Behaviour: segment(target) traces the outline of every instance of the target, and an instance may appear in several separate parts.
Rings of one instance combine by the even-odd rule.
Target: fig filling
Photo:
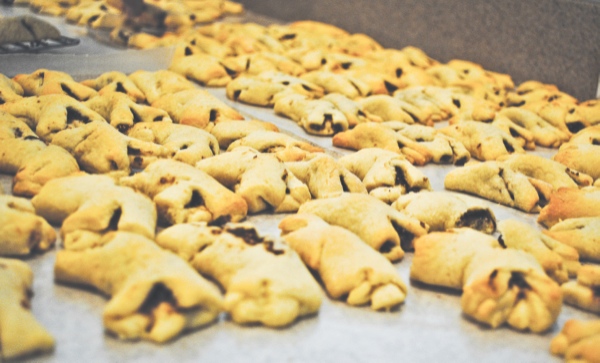
[[[79,111],[72,107],[68,107],[66,108],[67,114],[67,124],[71,124],[77,121],[79,121],[85,123],[89,123],[91,120],[87,117],[80,113]]]
[[[457,223],[457,228],[463,227],[467,227],[488,233],[490,233],[494,231],[496,227],[494,219],[491,215],[489,211],[480,209],[475,210],[469,210],[462,215]]]
[[[107,231],[117,231],[118,229],[118,225],[122,214],[122,210],[121,208],[117,208],[113,213],[112,217],[111,218],[107,227]]]
[[[415,236],[414,234],[410,232],[406,229],[398,224],[394,221],[391,221],[393,227],[398,234],[400,238],[400,242],[401,248],[405,251],[410,251],[414,250],[413,243]]]
[[[391,241],[387,241],[381,245],[379,249],[379,252],[383,254],[386,254],[390,252],[395,247],[396,247],[395,243]]]
[[[251,245],[255,245],[264,242],[264,238],[259,236],[257,231],[254,229],[239,227],[241,228],[235,228],[227,229],[227,233],[228,232],[238,237],[243,239],[247,244]]]
[[[128,93],[121,82],[117,82],[115,87],[115,91],[117,92],[124,93]]]
[[[177,301],[174,296],[171,290],[162,283],[156,283],[152,287],[143,303],[139,306],[138,312],[144,315],[147,315],[151,320],[145,328],[147,332],[151,331],[155,323],[153,315],[154,310],[163,303],[167,303],[169,305],[173,307],[177,307]]]
[[[204,205],[204,200],[198,191],[194,190],[192,194],[190,201],[183,207],[186,209],[192,208],[196,208]]]
[[[61,83],[60,87],[65,94],[77,100],[82,101],[84,100],[82,99],[80,99],[67,85]]]
[[[511,276],[508,282],[508,287],[511,288],[515,286],[520,289],[531,289],[531,287],[527,282],[524,277],[522,273],[513,271],[512,273],[511,271]]]

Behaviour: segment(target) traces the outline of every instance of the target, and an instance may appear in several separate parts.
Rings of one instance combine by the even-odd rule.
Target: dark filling
[[[129,129],[129,125],[125,124],[121,124],[116,126],[117,130],[121,133],[126,134]],[[138,151],[139,153],[139,150]]]
[[[516,137],[520,137],[520,135],[517,131],[517,130],[513,128],[509,128],[509,133],[510,131],[511,136]]]
[[[384,81],[384,85],[388,93],[393,94],[398,88],[398,87],[391,83],[387,81]]]
[[[202,197],[199,193],[198,191],[194,190],[192,194],[190,201],[183,207],[186,209],[192,208],[196,208],[204,205],[204,201]]]
[[[453,155],[449,154],[444,154],[440,159],[440,163],[445,164],[447,164],[452,163],[453,159]]]
[[[251,245],[255,245],[264,241],[264,238],[260,237],[255,229],[241,228],[230,228],[232,229],[227,229],[227,233],[228,232],[238,237],[243,239],[247,244]]]
[[[237,101],[238,100],[241,93],[241,90],[235,90],[233,93],[233,99]]]
[[[313,90],[312,88],[304,84],[302,84],[302,88],[306,90],[307,91],[312,92]]]
[[[250,59],[247,59],[245,66],[245,69],[246,71],[249,70],[251,63]]]
[[[100,15],[95,15],[91,17],[88,20],[88,24],[90,25],[95,21],[99,19]]]
[[[184,55],[187,56],[192,55],[193,53],[191,49],[192,48],[186,47],[185,46]]]
[[[128,93],[121,82],[117,82],[115,86],[115,91],[117,92],[124,93]]]
[[[580,131],[585,128],[585,126],[581,121],[577,121],[575,122],[571,122],[566,125],[569,131],[574,134]]]
[[[22,132],[19,128],[14,128],[13,131],[15,138],[19,138],[21,137],[23,133]]]
[[[395,184],[393,185],[398,185],[402,186],[407,187],[408,185],[405,175],[404,170],[397,166],[393,169],[395,169],[396,176],[395,177]]]
[[[195,21],[196,20],[196,16],[195,14],[191,14],[189,17],[189,18],[191,21]]]
[[[78,98],[72,90],[66,85],[61,83],[61,85],[60,85],[63,92],[67,95],[77,100],[82,101],[84,100]]]
[[[327,62],[326,58],[322,58],[321,61],[321,65],[325,65]]]
[[[27,310],[31,310],[31,306],[29,301],[24,299],[20,301],[20,305],[23,309]]]
[[[296,34],[292,33],[293,34],[286,34],[280,37],[280,40],[291,40],[296,38]]]
[[[527,282],[524,277],[522,273],[513,271],[512,273],[511,271],[511,276],[508,282],[508,287],[511,288],[514,286],[518,287],[520,289],[531,289],[531,287]]]
[[[285,86],[291,85],[290,84],[290,82],[288,81],[284,81],[281,83]]]
[[[231,221],[231,216],[229,215],[223,215],[207,223],[207,226],[211,226],[222,227],[226,224]]]
[[[122,210],[121,208],[117,208],[113,213],[109,222],[107,229],[109,231],[117,231],[118,229],[118,225],[122,214]]]
[[[362,110],[358,110],[357,113],[358,116],[362,117],[366,117],[366,115]]]
[[[114,160],[110,160],[109,162],[110,164],[111,170],[118,170],[118,166],[116,162]]]
[[[169,177],[162,177],[159,179],[159,183],[162,184],[170,184],[174,183],[175,179],[175,177],[171,176],[167,176]]]
[[[218,111],[214,109],[212,109],[211,111],[210,109],[209,120],[210,121],[214,122],[217,119],[218,115]]]
[[[508,184],[504,178],[503,176],[504,172],[504,169],[500,169],[499,174],[499,175],[504,183],[505,185],[505,187],[512,201],[513,200],[514,202],[514,196],[513,192],[509,189],[509,185]]]
[[[35,140],[40,141],[40,140],[37,136],[29,135],[31,136],[27,136],[23,139],[26,140]]]
[[[339,65],[345,70],[347,70],[351,67],[352,63],[350,62],[344,62]]]
[[[362,94],[361,90],[360,89],[355,83],[350,81],[350,83],[353,87],[358,93],[358,94]]]
[[[350,192],[350,191],[346,183],[345,182],[344,178],[341,175],[340,177],[340,181],[342,188],[344,192]]]
[[[67,124],[71,124],[76,121],[80,121],[84,123],[89,123],[90,119],[87,117],[83,115],[77,110],[76,109],[71,107],[66,107],[67,113]]]
[[[413,245],[413,241],[415,237],[415,235],[396,223],[395,221],[391,221],[392,224],[395,230],[400,238],[400,242],[401,248],[405,251],[411,251],[414,249]]]
[[[509,103],[509,106],[517,107],[521,107],[521,106],[525,105],[525,101],[520,101],[522,102],[513,103]]]
[[[265,241],[264,244],[263,244],[266,251],[272,253],[276,255],[280,255],[285,253],[285,251],[283,250],[278,250],[274,248],[274,242],[272,241]]]
[[[141,154],[140,149],[134,148],[129,146],[128,145],[127,150],[128,155],[139,155]]]
[[[596,146],[600,145],[600,139],[593,139],[592,141],[592,145],[596,145]]]
[[[391,250],[395,247],[396,247],[395,243],[391,241],[386,241],[385,243],[381,245],[380,250],[379,248],[380,253],[385,254],[391,252]]]
[[[404,110],[412,119],[415,123],[419,123],[419,119],[413,114],[412,113],[405,110]]]
[[[40,88],[44,83],[45,79],[45,72],[40,72],[39,75],[39,84]]]
[[[600,285],[596,285],[591,287],[592,293],[594,297],[600,297]]]
[[[453,99],[452,102],[457,108],[461,108],[461,104],[460,100],[456,99]]]
[[[397,68],[395,71],[396,77],[399,78],[401,77],[403,73],[403,69],[401,68]]]
[[[512,145],[505,140],[503,140],[503,143],[506,149],[509,153],[513,153],[515,150],[512,146]]]
[[[463,214],[457,223],[457,227],[467,227],[475,229],[481,231],[486,231],[493,232],[495,229],[495,222],[491,215],[489,211],[485,210],[478,209],[476,210],[470,210]]]
[[[548,98],[548,102],[551,102],[559,98],[559,96],[558,95],[554,95]]]
[[[232,77],[233,77],[238,73],[232,69],[231,69],[227,67],[222,64],[221,65],[225,70],[228,75]]]
[[[548,204],[548,201],[544,194],[540,191],[536,189],[536,191],[538,195],[539,199],[538,204],[542,207]]]
[[[469,159],[465,156],[464,156],[460,158],[455,161],[455,165],[459,166],[463,166],[468,160]]]
[[[337,133],[344,131],[343,126],[340,124],[333,124],[333,130],[334,134]]]
[[[142,119],[140,115],[132,108],[130,108],[130,112],[132,113],[133,119],[133,123],[137,123],[142,121]]]
[[[500,235],[497,240],[498,240],[499,244],[504,248],[506,249],[507,247],[504,240],[502,235]]]
[[[181,150],[186,150],[188,147],[189,146],[185,144],[181,146],[180,149]]]
[[[103,11],[108,11],[108,8],[104,5],[100,5],[99,9]]]
[[[162,303],[166,303],[174,307],[178,306],[177,305],[177,301],[174,296],[171,290],[166,287],[163,283],[155,283],[144,301],[139,307],[138,312],[144,315],[147,315],[151,317],[154,310],[157,307]],[[145,328],[148,332],[153,328],[154,323],[153,321]]]
[[[0,94],[0,105],[7,103],[6,102],[1,96]]]
[[[497,277],[498,271],[497,269],[494,269],[490,275],[488,281],[488,285],[491,287],[495,286],[494,285],[494,279]]]
[[[158,116],[154,118],[153,121],[154,122],[159,122],[163,121],[163,116]]]

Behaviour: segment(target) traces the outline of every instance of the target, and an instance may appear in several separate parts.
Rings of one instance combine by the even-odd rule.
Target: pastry
[[[395,201],[402,195],[411,192],[417,192],[421,190],[431,190],[430,181],[422,172],[405,159],[402,155],[382,149],[376,148],[366,148],[338,159],[338,162],[351,172],[361,179],[369,194],[389,204]]]
[[[267,81],[275,84],[279,84],[288,87],[295,93],[304,95],[311,99],[315,98],[317,99],[323,97],[325,94],[325,90],[316,84],[302,78],[292,76],[281,72],[266,71],[259,74],[258,77],[261,80]]]
[[[260,236],[251,224],[229,224],[222,227],[197,224],[184,224],[171,227],[161,232],[157,238],[157,244],[164,248],[175,252],[201,273],[217,281],[225,289],[224,307],[235,323],[244,324],[258,322],[271,327],[279,327],[288,325],[301,316],[316,314],[321,304],[322,296],[318,285],[295,252],[288,246],[271,238]]]
[[[512,219],[502,220],[498,225],[498,230],[501,234],[499,241],[504,247],[518,249],[529,253],[535,257],[548,275],[550,277],[560,284],[568,281],[570,276],[574,277],[581,266],[579,262],[579,254],[575,249],[552,238],[543,234],[538,230],[523,222]]]
[[[137,103],[141,103],[145,101],[145,95],[126,74],[116,71],[112,71],[101,74],[98,78],[81,81],[81,83],[98,91],[99,96],[108,93],[117,92],[126,94],[133,101]]]
[[[581,130],[571,137],[569,141],[570,144],[587,144],[596,145],[596,146],[600,145],[600,125],[595,126],[591,126]]]
[[[592,99],[587,101],[580,103],[577,108],[577,113],[581,115],[584,120],[586,120],[586,123],[592,125],[600,125],[600,102],[596,99]]]
[[[384,121],[400,121],[409,124],[420,122],[425,123],[429,116],[426,114],[426,110],[422,110],[412,105],[397,98],[386,95],[374,95],[358,100],[364,110],[379,117]],[[431,126],[434,123],[430,123]]]
[[[235,110],[224,103],[206,91],[198,89],[193,89],[174,93],[169,93],[155,100],[151,105],[164,110],[169,114],[173,121],[180,124],[189,125],[201,128],[206,128],[212,123],[216,123],[228,120],[242,120],[245,118]]]
[[[558,147],[569,139],[569,134],[564,132],[553,126],[549,123],[533,112],[525,109],[513,107],[508,107],[499,111],[498,115],[506,117],[516,124],[529,130],[533,135],[535,143],[540,146],[557,148]]]
[[[600,262],[600,217],[583,217],[581,218],[569,218],[561,221],[555,224],[548,230],[544,230],[543,233],[559,241],[576,249],[582,260],[590,260]]]
[[[58,29],[49,23],[39,18],[29,15],[23,15],[19,16],[7,17],[0,20],[0,44],[5,44],[27,42],[35,42],[50,39],[59,39],[61,35]]]
[[[110,6],[104,1],[81,1],[75,6],[69,8],[65,15],[67,21],[83,26],[89,26],[93,28],[112,29],[120,25],[122,21],[120,11]]]
[[[65,14],[69,8],[78,4],[79,0],[29,0],[29,7],[36,12],[48,15],[61,16]]]
[[[168,158],[172,153],[166,148],[156,144],[132,138],[122,134],[105,122],[96,121],[76,128],[64,130],[56,134],[52,140],[52,144],[62,147],[74,156],[82,170],[92,173],[107,173],[116,171],[129,173],[132,168],[143,168],[149,163],[159,158]]]
[[[540,101],[529,102],[520,107],[532,111],[549,123],[560,130],[568,134],[575,133],[591,125],[589,123],[578,111],[579,109],[575,103],[565,103],[557,100],[551,101],[540,100]]]
[[[65,248],[70,249],[83,249],[96,246],[106,234],[112,231],[125,231],[139,234],[149,238],[154,238],[157,217],[155,205],[147,197],[128,188],[116,185],[113,179],[107,176],[82,174],[53,180],[47,183],[32,200],[36,213],[54,224],[61,225],[61,234]],[[70,197],[65,200],[65,194]]]
[[[24,91],[24,96],[41,96],[55,94],[62,94],[73,98],[78,101],[85,101],[96,95],[97,91],[77,82],[67,73],[45,69],[39,69],[29,74],[18,74],[12,79],[16,82],[20,84]]]
[[[175,72],[184,76],[188,79],[193,80],[204,86],[215,87],[222,87],[227,85],[232,80],[226,68],[221,63],[220,58],[206,54],[192,54],[178,57],[174,57],[169,66],[169,70]]]
[[[26,97],[20,100],[0,105],[0,110],[8,113],[23,121],[43,140],[47,142],[51,141],[55,133],[73,127],[95,121],[105,123],[105,120],[98,114],[72,98],[64,95],[47,95],[35,97]]]
[[[31,300],[33,280],[33,273],[27,263],[14,259],[0,258],[0,290],[2,294],[0,300],[0,358],[7,360],[24,357],[38,353],[46,353],[53,350],[55,342],[52,336],[35,318],[31,311]]]
[[[548,330],[554,323],[561,309],[562,303],[562,295],[559,285],[547,276],[543,269],[533,256],[525,252],[513,249],[502,249],[495,237],[465,228],[444,232],[434,232],[418,238],[414,242],[415,252],[410,272],[411,280],[435,286],[445,287],[462,291],[461,302],[463,313],[474,320],[494,328],[504,323],[518,330],[529,330],[536,333]]]
[[[571,281],[566,283],[561,286],[563,293],[565,303],[575,306],[582,309],[596,313],[600,313],[600,267],[593,265],[585,265],[578,270],[577,277],[577,281]]]
[[[331,102],[338,109],[342,112],[348,121],[349,128],[352,128],[361,123],[372,122],[382,122],[381,118],[364,110],[361,104],[339,93],[329,93],[321,99]]]
[[[156,108],[137,104],[126,95],[118,92],[112,92],[94,97],[83,103],[88,108],[96,112],[122,133],[126,133],[135,124],[139,122],[151,123],[152,122],[173,122],[166,111]]]
[[[366,194],[367,190],[360,179],[331,157],[325,154],[319,154],[305,161],[288,162],[285,164],[287,169],[295,175],[300,181],[308,186],[313,199],[329,198],[341,196],[344,192]]]
[[[399,276],[391,262],[369,247],[355,234],[344,228],[328,224],[318,217],[310,214],[298,214],[284,218],[279,224],[283,238],[300,256],[307,266],[318,274],[325,288],[330,296],[335,299],[342,299],[352,306],[370,304],[373,310],[389,310],[399,305],[406,299],[407,287]]]
[[[219,154],[220,151],[217,139],[211,134],[201,129],[186,125],[173,124],[168,122],[143,123],[138,123],[129,130],[128,136],[137,139],[158,144],[170,151],[172,159],[192,165],[201,160]]]
[[[168,70],[161,70],[153,72],[149,71],[140,70],[132,73],[128,76],[134,83],[144,94],[147,102],[151,104],[155,101],[163,96],[173,94],[182,91],[195,89],[194,84],[186,79],[184,76]]]
[[[415,219],[404,215],[385,203],[372,196],[355,193],[345,193],[338,197],[308,201],[299,207],[298,213],[314,214],[330,224],[343,227],[355,233],[366,243],[374,249],[380,252],[391,261],[400,260],[404,255],[404,250],[411,250],[413,239],[427,233],[427,226]]]
[[[43,218],[36,215],[34,207],[28,199],[16,197],[8,195],[0,195],[0,255],[5,256],[28,255],[35,251],[39,252],[48,250],[54,245],[56,238],[56,234],[53,228]]]
[[[489,234],[495,233],[496,225],[496,219],[493,211],[475,198],[458,194],[440,191],[423,192],[413,192],[400,196],[397,200],[393,202],[392,207],[408,216],[415,218],[429,226],[429,231],[444,231],[456,228],[468,227]]]
[[[557,101],[564,104],[575,104],[579,101],[573,97],[559,90],[555,85],[547,84],[537,81],[527,81],[522,83],[512,92],[508,93],[507,98],[507,105],[520,107],[532,103],[542,101],[548,102]]]
[[[281,84],[259,79],[254,77],[240,76],[227,84],[226,89],[226,94],[229,99],[242,102],[253,105],[262,106],[273,106],[275,103],[275,95],[285,92],[291,92],[288,86]]]
[[[192,33],[192,35],[186,38],[190,45],[194,47],[203,53],[213,56],[219,59],[223,59],[229,56],[233,56],[233,51],[231,47],[217,40],[203,35],[198,33]]]
[[[515,153],[524,153],[523,147],[508,133],[492,125],[480,122],[472,121],[463,121],[461,122],[441,129],[440,132],[455,139],[463,144],[471,155],[478,160],[496,160],[502,156],[509,155]]]
[[[215,286],[203,278],[184,261],[174,254],[158,247],[155,242],[143,236],[125,232],[110,233],[101,246],[80,251],[62,250],[57,252],[54,270],[54,275],[57,282],[93,287],[111,297],[103,312],[103,320],[105,328],[120,339],[144,339],[159,343],[171,340],[184,331],[200,327],[216,320],[223,304],[221,294]]]
[[[550,346],[550,352],[555,355],[563,357],[569,362],[581,362],[590,363],[600,361],[600,319],[588,321],[582,321],[571,319],[566,321],[560,333],[552,339]]]
[[[211,134],[217,138],[221,149],[227,149],[231,143],[246,136],[255,131],[269,131],[278,132],[279,130],[277,126],[268,122],[256,120],[247,120],[243,121],[237,120],[228,120],[228,121],[215,124],[213,128],[210,130]]]
[[[295,121],[308,133],[316,135],[331,135],[348,129],[349,126],[348,121],[342,112],[337,109],[331,102],[323,100],[312,100],[302,95],[292,93],[281,97],[276,100],[274,107],[275,112],[285,116]]]
[[[231,143],[227,149],[229,151],[241,146],[249,147],[257,150],[263,153],[272,153],[281,161],[285,162],[300,161],[311,158],[316,153],[322,153],[324,150],[307,142],[302,141],[292,136],[274,131],[260,130],[251,133]]]
[[[600,216],[600,189],[593,187],[587,187],[582,189],[572,188],[561,188],[554,192],[550,197],[548,204],[541,210],[538,218],[538,222],[549,228],[563,220],[572,218],[589,217],[596,217]]]
[[[600,179],[600,146],[595,144],[573,143],[569,142],[561,146],[552,159],[564,165],[569,168],[586,174],[590,176],[595,180]]]
[[[268,51],[260,51],[248,54],[241,54],[223,59],[222,63],[226,68],[235,73],[236,76],[243,75],[258,75],[263,72],[270,71],[280,72],[292,76],[297,77],[305,73],[304,67],[287,57],[277,53]],[[234,42],[228,44],[235,47]]]
[[[305,185],[300,185],[296,188],[291,188],[289,181],[291,177],[283,164],[273,155],[261,153],[251,148],[241,146],[230,151],[198,162],[195,167],[210,175],[222,184],[246,200],[249,213],[257,213],[267,209],[272,209],[277,212],[279,207],[289,198],[303,201],[310,198],[310,194],[306,195],[307,189]]]
[[[184,163],[172,160],[158,160],[147,166],[143,172],[127,177],[121,178],[119,183],[134,189],[150,197],[156,203],[159,219],[165,224],[174,224],[201,221],[210,222],[216,220],[229,220],[235,222],[242,220],[246,217],[248,209],[246,201],[240,196],[227,189],[216,180],[204,172]]]
[[[5,103],[14,101],[22,98],[24,92],[21,86],[16,82],[11,79],[0,73],[0,105]]]
[[[401,146],[398,142],[396,132],[392,129],[377,123],[366,123],[358,125],[351,130],[337,133],[332,139],[333,146],[355,150],[359,150],[367,148],[378,148],[396,153],[401,155]]]
[[[367,84],[364,83],[357,79],[341,74],[325,71],[313,71],[303,74],[301,77],[302,79],[317,85],[325,90],[326,93],[339,93],[351,99],[368,96],[371,92]]]
[[[516,172],[498,162],[490,161],[479,164],[469,165],[451,171],[444,177],[444,187],[449,190],[464,192],[482,197],[489,200],[530,213],[537,212],[546,201],[552,190],[552,186],[542,181],[538,181]]]

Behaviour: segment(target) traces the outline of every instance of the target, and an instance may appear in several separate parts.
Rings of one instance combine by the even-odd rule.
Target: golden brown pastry
[[[563,293],[565,303],[575,306],[582,309],[596,313],[600,313],[600,294],[598,293],[600,289],[600,267],[593,265],[585,265],[578,270],[577,277],[577,281],[571,281],[566,283],[561,286]]]
[[[519,107],[532,103],[542,101],[548,102],[557,101],[564,104],[575,104],[579,101],[573,97],[559,90],[555,85],[547,84],[537,81],[525,81],[518,86],[515,90],[515,92],[511,92],[507,94],[507,104],[510,106],[515,106]]]
[[[170,116],[173,121],[180,124],[189,125],[201,128],[207,128],[210,124],[228,120],[242,120],[245,118],[235,110],[224,103],[206,91],[199,89],[192,89],[173,93],[168,93],[152,102],[152,106],[165,110]]]
[[[411,250],[413,239],[427,233],[427,226],[415,219],[404,215],[385,203],[372,196],[354,193],[345,193],[338,197],[314,200],[305,203],[299,208],[298,213],[304,213],[313,214],[323,219],[328,223],[346,228],[358,235],[362,240],[374,249],[380,252],[391,261],[396,261],[404,257],[404,250]]]
[[[313,198],[314,199],[338,197],[344,193],[355,193],[366,194],[367,190],[358,177],[352,173],[330,156],[325,154],[322,154],[314,156],[308,160],[304,161],[288,162],[285,164],[287,169],[291,172],[302,182],[307,185]]]
[[[301,77],[302,79],[317,85],[325,90],[326,93],[339,93],[351,99],[368,96],[371,92],[367,84],[357,79],[348,76],[327,71],[314,71],[303,74]]]
[[[540,100],[538,101],[528,102],[521,106],[523,108],[532,111],[549,123],[560,130],[568,134],[575,133],[586,127],[590,126],[589,122],[578,112],[579,108],[575,103],[567,103],[556,100],[550,101]]]
[[[101,241],[104,235],[113,231],[125,231],[139,234],[150,238],[154,237],[157,219],[155,206],[147,197],[128,188],[116,185],[113,179],[107,176],[82,174],[53,180],[47,183],[32,200],[36,213],[54,224],[61,224],[61,234],[65,248],[70,249],[83,249],[95,246]]]
[[[184,56],[174,57],[168,69],[184,76],[188,79],[193,80],[204,86],[215,87],[222,87],[227,85],[232,80],[226,68],[221,63],[219,58],[206,54],[185,54]]]
[[[93,28],[112,29],[120,25],[122,21],[120,16],[121,12],[117,9],[111,6],[104,1],[80,1],[77,5],[69,8],[65,15],[67,21],[83,26],[89,26]]]
[[[569,218],[561,221],[555,224],[548,230],[544,230],[543,233],[559,241],[576,249],[583,260],[590,260],[600,262],[600,217],[583,217],[581,218]]]
[[[153,72],[149,71],[140,70],[132,73],[128,76],[134,83],[144,94],[147,102],[151,104],[155,101],[163,96],[186,90],[196,89],[195,88],[194,84],[186,79],[184,76],[168,70],[161,70]]]
[[[202,224],[184,224],[171,227],[161,232],[157,238],[157,245],[175,252],[201,273],[219,282],[225,291],[224,308],[235,322],[242,324],[258,322],[271,327],[279,327],[288,325],[303,316],[315,314],[321,305],[322,295],[318,285],[295,252],[288,246],[269,237],[262,237],[251,224],[229,224],[223,227],[209,226]]]
[[[65,95],[44,95],[46,96],[28,97],[12,102],[0,105],[0,111],[6,112],[23,121],[43,140],[47,142],[51,141],[55,133],[66,129],[95,121],[105,123],[104,118],[81,103],[70,97]]]
[[[154,122],[173,122],[166,112],[158,108],[142,105],[138,105],[125,94],[117,92],[111,92],[91,98],[83,104],[100,115],[119,131],[126,134],[129,129],[139,122],[149,123]]]
[[[143,236],[125,232],[118,232],[107,235],[100,247],[80,251],[62,250],[57,253],[54,269],[55,278],[57,282],[94,287],[111,298],[103,312],[103,322],[107,330],[121,339],[144,339],[159,343],[171,340],[184,331],[200,327],[216,320],[223,304],[221,295],[217,287],[203,278],[183,260],[174,254],[158,247],[154,241]]]
[[[416,86],[398,90],[392,94],[394,97],[411,104],[418,108],[426,110],[427,119],[423,120],[423,124],[429,124],[441,121],[446,120],[462,111],[461,106],[466,109],[466,101],[464,106],[461,103],[461,99],[468,96],[456,95],[451,89],[433,86]]]
[[[591,126],[581,130],[570,138],[569,143],[578,144],[585,144],[600,145],[600,125],[595,126]]]
[[[351,130],[337,133],[332,139],[332,144],[338,147],[355,150],[359,150],[367,148],[379,148],[399,154],[401,154],[401,147],[397,139],[396,132],[392,129],[377,123],[364,123],[358,125]]]
[[[429,231],[445,231],[454,228],[468,227],[491,235],[496,230],[496,219],[493,211],[475,198],[458,194],[440,191],[423,191],[419,192],[413,192],[400,196],[391,206],[408,216],[415,218],[429,226]]]
[[[52,336],[35,318],[31,311],[31,300],[33,280],[33,273],[28,265],[23,261],[12,259],[0,258],[0,289],[2,293],[0,297],[0,358],[6,360],[24,357],[40,353],[46,353],[53,350],[55,342]]]
[[[518,125],[530,131],[533,135],[535,143],[540,146],[557,148],[558,147],[569,139],[569,134],[558,129],[533,112],[525,109],[514,107],[507,107],[498,112],[498,116],[506,117]]]
[[[29,0],[29,7],[36,12],[49,15],[60,16],[65,14],[69,8],[78,4],[79,0],[67,0],[63,1],[57,0]]]
[[[574,277],[581,266],[578,252],[573,248],[541,233],[540,231],[524,222],[511,219],[501,221],[498,225],[498,230],[501,234],[499,240],[503,247],[522,250],[533,255],[544,269],[548,276],[560,284],[567,282],[570,276]]]
[[[405,300],[407,289],[392,264],[377,252],[367,246],[358,236],[346,229],[338,226],[330,225],[317,216],[308,214],[298,214],[284,218],[279,224],[283,238],[300,256],[306,265],[318,274],[329,295],[336,299],[345,299],[348,304],[356,306],[370,303],[373,310],[389,310],[399,305]]]
[[[307,188],[304,184],[295,186],[289,183],[295,178],[286,169],[285,165],[273,155],[267,154],[262,154],[256,150],[243,146],[241,146],[232,150],[214,157],[202,160],[196,164],[196,167],[210,175],[222,184],[246,200],[249,213],[257,213],[266,209],[271,209],[275,211],[284,211],[278,208],[287,205],[286,200],[290,198],[300,203],[311,198]]]
[[[274,105],[274,110],[277,114],[281,114],[295,121],[308,133],[318,135],[331,135],[349,129],[348,121],[342,112],[337,109],[332,102],[321,100],[312,100],[303,95],[293,94],[287,94],[277,99]]]
[[[418,238],[414,242],[415,251],[410,274],[412,280],[431,285],[445,287],[462,291],[461,302],[463,313],[477,321],[494,328],[506,323],[517,330],[529,330],[533,332],[542,332],[548,330],[554,323],[561,309],[562,303],[562,295],[559,285],[547,276],[538,262],[530,254],[513,249],[502,249],[497,240],[492,236],[467,228],[463,228],[444,232],[434,232]]]
[[[0,73],[0,105],[5,103],[14,101],[22,98],[24,93],[22,87],[16,82],[11,79]]]
[[[229,70],[234,72],[238,76],[242,74],[249,75],[258,75],[263,72],[270,71],[280,72],[292,76],[297,77],[306,72],[303,66],[283,55],[268,51],[261,51],[249,54],[240,54],[236,56],[224,58],[221,63]]]
[[[412,124],[419,122],[426,124],[426,121],[429,117],[425,110],[421,110],[413,105],[394,97],[386,95],[376,95],[372,96],[366,97],[359,101],[364,110],[379,117],[384,121],[400,121],[408,124]],[[432,121],[429,125],[433,125]]]
[[[552,339],[550,346],[550,352],[555,355],[563,357],[569,362],[578,362],[587,363],[598,362],[600,359],[600,320],[582,321],[571,319],[566,321],[560,333]]]
[[[312,158],[314,153],[322,153],[324,150],[307,142],[302,141],[292,136],[274,131],[260,130],[251,133],[231,143],[227,149],[229,151],[241,146],[250,147],[264,153],[273,153],[280,161],[287,162],[300,161]]]
[[[102,74],[96,78],[82,81],[81,83],[98,91],[99,95],[115,92],[126,94],[131,100],[137,103],[141,103],[145,101],[145,95],[126,74],[116,71],[111,71]]]
[[[53,228],[41,217],[37,216],[34,207],[28,199],[16,197],[8,195],[0,195],[0,256],[5,256],[28,255],[33,252],[42,252],[50,249],[54,245],[56,238],[56,234]]]
[[[389,204],[397,200],[400,196],[409,192],[417,192],[421,190],[431,190],[430,180],[419,170],[415,167],[401,155],[387,150],[376,148],[366,148],[338,159],[338,162],[361,179],[369,194]]]
[[[245,76],[240,76],[227,84],[226,90],[226,94],[229,99],[242,102],[253,105],[262,106],[274,106],[276,95],[285,92],[292,92],[288,86],[281,84],[259,79],[260,78]]]
[[[381,118],[364,110],[360,103],[352,100],[346,96],[338,93],[330,93],[325,96],[322,99],[330,102],[345,115],[348,121],[349,128],[353,128],[360,123],[371,122],[382,122]]]
[[[596,180],[600,179],[600,146],[595,144],[573,143],[569,142],[561,146],[558,151],[553,157],[553,160],[558,162],[573,170],[577,170],[590,176]]]
[[[246,136],[255,131],[267,131],[280,132],[277,126],[268,122],[256,120],[228,120],[225,122],[221,122],[217,124],[210,130],[211,134],[217,138],[221,149],[227,149],[231,143]]]
[[[561,188],[556,191],[550,196],[549,203],[541,210],[538,218],[538,222],[549,228],[563,220],[572,218],[589,217],[596,217],[600,216],[600,188],[592,187],[587,187],[582,189],[572,188]]]
[[[152,123],[138,123],[129,130],[128,136],[137,139],[158,144],[170,151],[171,157],[175,160],[183,162],[192,165],[201,160],[219,154],[220,151],[217,139],[211,134],[201,129],[186,125],[182,125],[165,122],[156,122]]]
[[[580,103],[577,108],[577,113],[582,116],[583,119],[586,120],[586,123],[592,125],[600,125],[600,102],[596,99],[592,99],[587,101]]]
[[[38,17],[31,15],[19,15],[15,16],[9,16],[3,17],[0,21],[0,44],[9,46],[21,43],[38,44],[36,43],[51,40],[57,40],[61,37],[59,29],[48,22]],[[5,1],[4,4],[11,5],[14,3]]]
[[[67,73],[45,69],[39,69],[29,74],[19,74],[12,78],[14,81],[20,84],[23,89],[25,96],[39,96],[55,94],[59,94],[68,96],[80,101],[85,101],[96,95],[97,91],[77,82]]]
[[[172,160],[158,160],[147,166],[143,172],[127,177],[121,178],[119,183],[134,189],[148,196],[156,203],[159,219],[166,224],[174,224],[201,221],[208,222],[225,219],[236,222],[244,219],[247,215],[248,207],[244,199],[226,188],[213,178],[204,172],[184,163]]]

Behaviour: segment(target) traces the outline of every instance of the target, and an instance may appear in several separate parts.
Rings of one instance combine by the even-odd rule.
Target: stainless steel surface
[[[461,314],[459,293],[409,283],[409,271],[412,259],[410,252],[395,267],[409,287],[407,301],[394,312],[373,312],[368,307],[356,308],[326,297],[318,315],[303,319],[286,328],[272,329],[261,326],[238,326],[222,314],[218,322],[208,327],[190,332],[164,345],[158,345],[143,341],[135,342],[120,341],[104,332],[101,315],[108,298],[94,291],[54,283],[53,268],[56,251],[61,246],[58,242],[56,249],[44,254],[24,258],[35,271],[34,294],[32,310],[37,319],[56,337],[56,349],[54,353],[23,360],[29,362],[174,362],[304,362],[308,361],[329,362],[419,362],[442,361],[458,362],[471,361],[494,362],[557,362],[561,360],[549,354],[549,342],[568,318],[592,319],[598,316],[565,305],[553,329],[543,334],[521,333],[506,327],[492,330],[475,323]],[[331,146],[331,138],[310,136],[300,129],[293,121],[276,116],[271,109],[245,105],[228,101],[222,88],[208,90],[237,109],[247,117],[273,122],[284,132],[292,134],[326,148],[328,153],[339,156],[350,152]],[[151,59],[131,59],[126,50],[101,48],[97,53],[102,61],[102,67],[91,64],[70,71],[76,78],[102,73],[106,67],[127,72],[131,65],[146,66]],[[279,235],[277,224],[283,215],[260,215],[248,218],[264,234]],[[432,181],[434,190],[443,190],[443,177],[453,166],[429,165],[421,169]],[[529,215],[489,202],[498,219],[518,218],[534,225],[537,215]],[[62,56],[50,57],[43,56],[36,60],[38,67],[52,68],[61,64]],[[10,176],[0,174],[0,180],[6,193],[10,190]],[[537,150],[539,154],[552,155],[553,150]],[[6,60],[0,55],[0,69],[6,65]],[[84,37],[82,44],[93,44]],[[73,31],[72,27],[62,24],[64,28]],[[19,68],[19,64],[10,64],[11,67]]]

